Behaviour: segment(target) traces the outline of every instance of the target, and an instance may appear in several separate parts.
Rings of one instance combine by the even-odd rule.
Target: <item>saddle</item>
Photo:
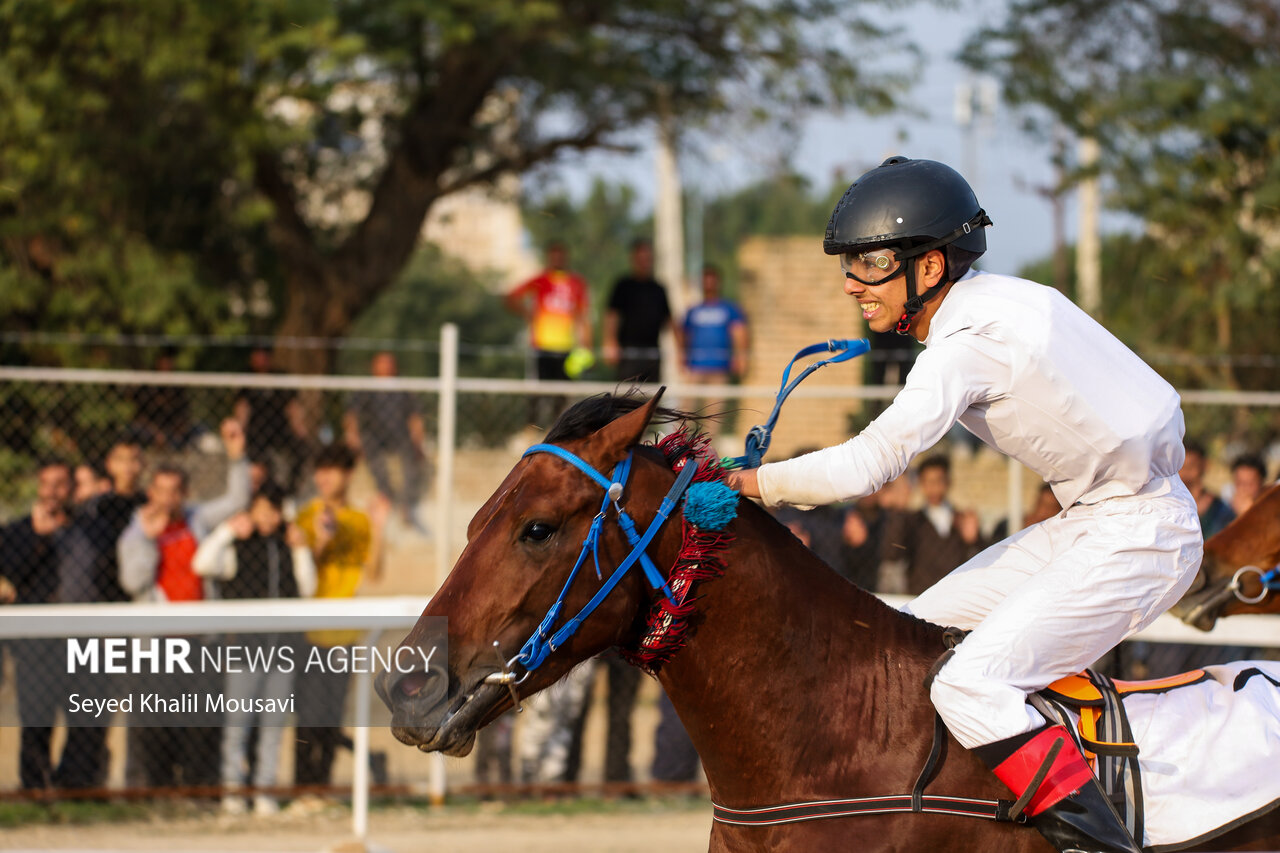
[[[1159,693],[1202,682],[1211,678],[1202,668],[1166,678],[1142,681],[1114,680],[1088,669],[1081,673],[1063,678],[1028,698],[1029,703],[1052,723],[1062,723],[1073,735],[1082,752],[1133,838],[1143,839],[1144,813],[1138,754],[1123,701],[1125,696],[1143,693]]]

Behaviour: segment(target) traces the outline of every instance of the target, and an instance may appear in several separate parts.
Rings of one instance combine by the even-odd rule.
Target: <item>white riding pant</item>
[[[966,749],[992,743],[1041,727],[1045,721],[1026,701],[1026,696],[1086,667],[1176,603],[1194,579],[1204,545],[1194,500],[1177,477],[1151,481],[1138,495],[1069,507],[1058,515],[1019,532],[975,556],[906,605],[903,610],[937,624],[972,630],[932,682],[931,699],[952,734]]]

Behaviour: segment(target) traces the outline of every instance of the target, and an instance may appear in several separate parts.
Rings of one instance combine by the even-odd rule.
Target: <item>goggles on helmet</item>
[[[881,248],[858,252],[852,251],[841,253],[840,257],[842,269],[846,276],[867,285],[876,285],[884,283],[896,277],[907,269],[899,252],[891,248]]]

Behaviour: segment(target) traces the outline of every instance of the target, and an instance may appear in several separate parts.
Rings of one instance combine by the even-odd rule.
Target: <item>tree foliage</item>
[[[782,105],[840,104],[869,109],[888,108],[903,77],[868,70],[856,61],[891,43],[867,12],[890,0],[838,3],[822,0],[327,0],[69,0],[53,3],[0,0],[0,198],[0,281],[8,314],[33,328],[93,322],[108,330],[216,330],[233,323],[226,296],[266,281],[281,308],[275,326],[283,334],[337,336],[394,281],[413,253],[427,210],[444,194],[574,152],[619,143],[623,133],[661,113],[679,118]]]
[[[1265,0],[1013,0],[1004,22],[974,34],[964,53],[970,63],[998,74],[1012,102],[1036,108],[1053,122],[1100,139],[1104,153],[1100,167],[1111,189],[1110,203],[1143,219],[1147,237],[1134,245],[1143,252],[1131,278],[1112,279],[1108,321],[1117,320],[1126,336],[1142,340],[1144,349],[1171,357],[1184,349],[1204,357],[1181,377],[1194,384],[1252,388],[1275,387],[1277,372],[1233,363],[1213,356],[1252,356],[1274,350],[1274,330],[1280,322],[1280,21],[1280,6]]]

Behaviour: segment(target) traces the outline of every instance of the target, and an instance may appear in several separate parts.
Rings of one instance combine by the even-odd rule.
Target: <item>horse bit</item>
[[[1257,604],[1264,600],[1270,592],[1280,591],[1280,565],[1265,572],[1256,566],[1248,565],[1242,567],[1235,572],[1230,583],[1227,588],[1234,594],[1239,601],[1245,604]],[[1241,579],[1249,574],[1256,574],[1260,583],[1261,591],[1255,596],[1247,596],[1242,593]]]

